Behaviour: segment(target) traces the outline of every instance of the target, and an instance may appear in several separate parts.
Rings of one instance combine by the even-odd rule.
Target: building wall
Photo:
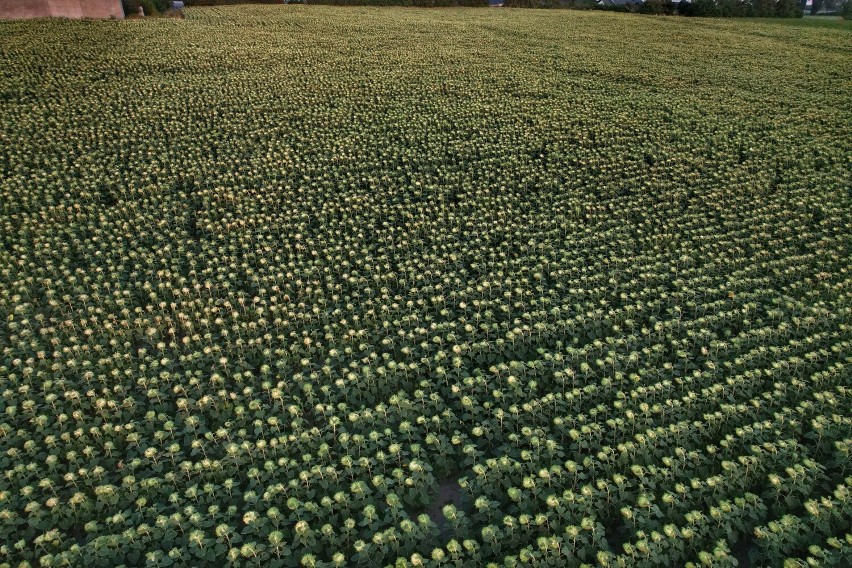
[[[124,18],[121,0],[0,0],[0,19],[23,19],[48,17],[79,18]]]

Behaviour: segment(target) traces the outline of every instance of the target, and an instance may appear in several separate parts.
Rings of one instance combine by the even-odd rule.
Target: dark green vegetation
[[[188,20],[2,23],[0,32],[0,564],[12,566],[220,565],[515,565],[733,566],[736,560],[768,566],[839,566],[851,554],[852,312],[849,79],[852,44],[848,31],[743,21],[640,18],[600,13],[462,10],[454,11],[248,7],[187,10]]]

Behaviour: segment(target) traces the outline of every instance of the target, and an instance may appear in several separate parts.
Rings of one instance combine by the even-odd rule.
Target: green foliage
[[[640,13],[654,15],[671,15],[675,13],[675,4],[670,0],[648,0],[642,4],[639,10]]]
[[[777,0],[774,7],[774,16],[781,18],[803,18],[803,11],[796,0]]]
[[[698,0],[691,2],[682,2],[678,4],[678,13],[685,16],[708,17],[736,17],[781,18],[801,18],[803,14],[802,10],[796,0]]]
[[[710,17],[721,16],[723,8],[729,4],[725,3],[717,3],[716,0],[694,0],[690,2],[680,2],[678,5],[678,13],[685,16],[704,17]],[[767,0],[754,0],[757,1],[769,1]]]
[[[202,6],[201,7],[233,5],[242,4],[283,4],[285,0],[185,0],[185,5],[188,6]]]
[[[0,35],[0,566],[581,566],[734,566],[744,554],[760,566],[842,566],[850,556],[852,307],[850,162],[847,31],[798,23],[643,18],[586,12],[366,9],[250,6],[186,9],[186,20],[2,22]]]
[[[140,6],[142,7],[146,15],[152,16],[161,14],[166,12],[169,8],[170,3],[169,0],[122,0],[123,7],[125,15],[136,15]]]

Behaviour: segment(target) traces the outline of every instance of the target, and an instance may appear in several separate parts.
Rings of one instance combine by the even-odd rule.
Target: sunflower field
[[[849,566],[852,544],[852,35],[848,29],[737,20],[655,18],[596,12],[248,6],[187,9],[187,19],[1,22],[0,46],[0,566],[603,566]]]

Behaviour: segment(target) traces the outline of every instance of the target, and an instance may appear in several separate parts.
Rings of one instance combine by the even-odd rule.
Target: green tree
[[[796,0],[778,0],[775,5],[775,16],[783,18],[799,18],[803,16],[803,12],[799,6]]]
[[[753,17],[772,17],[776,15],[775,0],[753,0]]]

